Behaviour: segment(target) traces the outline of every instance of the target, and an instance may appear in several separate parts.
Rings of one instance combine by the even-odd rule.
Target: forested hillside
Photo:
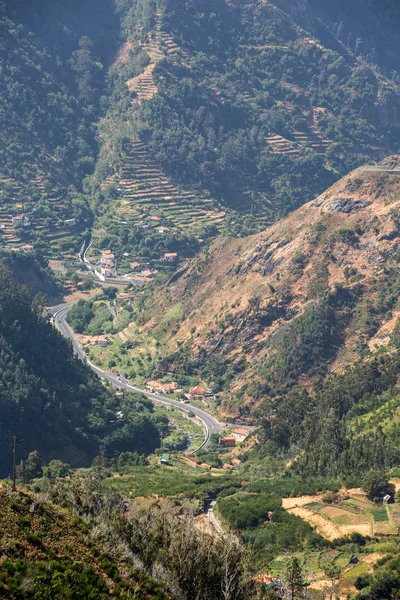
[[[32,297],[26,287],[14,283],[10,274],[4,266],[0,266],[0,405],[1,411],[0,434],[2,450],[1,457],[1,475],[9,475],[11,463],[11,451],[4,449],[8,435],[17,435],[24,440],[20,455],[24,457],[34,450],[38,450],[46,461],[57,458],[76,465],[87,464],[98,453],[101,443],[110,455],[129,450],[144,453],[153,451],[159,444],[160,431],[165,432],[166,423],[153,415],[153,407],[151,403],[134,395],[129,399],[120,398],[105,390],[99,379],[92,374],[88,368],[75,358],[69,345],[61,336],[43,317],[44,301],[43,293]],[[122,411],[123,418],[116,418],[116,411]]]
[[[101,127],[102,149],[91,191],[95,195],[96,183],[107,181],[101,200],[117,209],[117,219],[110,220],[110,212],[99,219],[99,238],[110,232],[115,239],[124,234],[131,224],[142,223],[145,214],[157,215],[170,231],[170,244],[185,231],[196,226],[195,212],[202,210],[204,196],[211,201],[210,208],[218,213],[223,209],[225,222],[233,232],[244,234],[260,230],[277,215],[290,211],[316,195],[355,166],[377,159],[398,150],[400,141],[399,88],[390,53],[373,51],[372,22],[383,37],[386,22],[397,16],[396,10],[372,2],[368,11],[339,10],[336,3],[290,2],[248,2],[167,1],[159,6],[154,1],[135,1],[128,11],[125,3],[119,3],[124,43],[110,74],[112,104]],[[160,236],[155,229],[146,233],[147,245],[139,226],[137,236],[127,244],[136,250],[152,246]],[[197,232],[198,237],[214,236],[212,211],[200,223],[209,230]],[[163,187],[166,181],[190,191],[191,197]],[[113,196],[110,186],[113,182],[120,190]]]
[[[111,2],[93,3],[70,3],[66,4],[58,1],[29,4],[22,2],[4,2],[0,9],[1,45],[0,54],[2,98],[0,113],[1,130],[0,153],[0,244],[4,246],[18,245],[21,241],[28,242],[50,254],[68,253],[75,250],[83,233],[91,223],[91,215],[87,199],[81,193],[82,178],[93,170],[97,154],[96,129],[95,125],[100,113],[101,97],[104,91],[107,58],[117,41],[117,33],[113,28],[113,12]],[[11,218],[21,214],[28,216],[26,224],[13,223]],[[75,220],[72,227],[66,227],[65,220]],[[97,20],[91,17],[95,5]],[[105,36],[105,26],[109,37]]]
[[[240,235],[259,231],[277,217],[308,201],[353,167],[399,150],[399,92],[396,62],[398,11],[389,3],[369,2],[367,11],[359,4],[305,1],[260,3],[254,0],[243,3],[199,0],[158,2],[151,0],[85,2],[41,2],[29,5],[19,0],[4,2],[1,9],[2,43],[2,138],[0,142],[0,241],[6,247],[28,242],[52,255],[75,253],[95,217],[95,247],[124,241],[125,249],[146,257],[165,249],[189,255],[198,251],[199,241],[213,237],[226,228]],[[12,223],[12,217],[26,213],[29,224]],[[391,45],[380,43],[390,31]]]

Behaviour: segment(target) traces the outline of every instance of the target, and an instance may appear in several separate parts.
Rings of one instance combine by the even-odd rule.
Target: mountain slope
[[[63,8],[64,3],[58,1],[49,3],[43,2],[27,7],[25,2],[4,2],[0,9],[1,44],[0,53],[2,100],[0,115],[1,128],[0,151],[0,245],[8,247],[28,242],[47,253],[73,252],[79,244],[79,238],[92,221],[87,201],[80,192],[82,178],[93,169],[97,149],[94,124],[99,114],[99,98],[104,82],[104,70],[96,53],[101,50],[103,57],[112,51],[113,43],[99,44],[98,37],[103,38],[102,23],[106,1],[97,7],[97,21],[88,16],[94,4],[86,0],[77,17],[76,5]],[[11,218],[24,213],[28,218],[26,226],[20,228]],[[113,34],[113,22],[110,18],[109,25]],[[76,220],[68,225],[65,220]],[[113,15],[110,5],[108,15]],[[94,42],[88,35],[93,35]]]
[[[145,0],[135,2],[129,11],[121,13],[125,43],[111,72],[112,102],[102,126],[103,145],[95,180],[99,185],[106,174],[120,189],[118,199],[107,199],[131,226],[140,225],[141,217],[136,211],[137,203],[143,204],[167,220],[179,236],[180,227],[173,217],[175,207],[200,209],[205,194],[214,200],[212,205],[216,211],[223,205],[225,221],[232,231],[247,234],[261,229],[276,216],[294,208],[320,193],[340,176],[363,162],[378,159],[397,150],[400,138],[399,91],[395,76],[388,78],[382,73],[389,70],[390,60],[383,54],[378,64],[330,30],[332,15],[341,16],[323,2],[320,9],[311,2],[209,2],[201,0],[165,2],[161,8]],[[128,158],[135,164],[136,156],[130,149],[138,142],[159,169],[156,179],[180,184],[193,195],[189,203],[177,195],[161,191],[150,173],[127,179],[125,165]],[[359,17],[369,32],[371,18],[361,11]],[[98,220],[107,234],[110,216],[108,211],[106,220]],[[352,22],[352,13],[348,12],[348,27]],[[387,19],[390,10],[381,8]],[[374,4],[370,12],[379,11]]]
[[[27,598],[76,599],[86,599],[131,598],[133,593],[138,600],[153,598],[162,599],[168,598],[162,591],[160,586],[136,570],[133,574],[127,567],[127,558],[119,555],[116,548],[110,551],[103,546],[100,536],[96,534],[94,524],[83,521],[75,514],[51,502],[46,498],[32,494],[25,490],[13,494],[8,489],[0,489],[0,523],[2,532],[1,545],[2,560],[0,566],[0,598],[15,599]]]
[[[129,399],[119,398],[105,389],[98,378],[79,360],[74,355],[70,346],[43,316],[44,306],[43,293],[33,297],[23,285],[15,284],[5,266],[0,265],[0,405],[1,411],[0,436],[4,445],[9,435],[17,435],[25,441],[21,450],[24,459],[32,450],[38,450],[46,461],[57,457],[76,466],[87,465],[98,452],[101,443],[110,452],[120,452],[134,449],[141,453],[151,452],[159,445],[159,434],[151,403],[142,400],[136,394]],[[0,475],[8,475],[12,462],[11,451],[5,451],[0,464]],[[123,419],[116,419],[115,412],[123,410]]]
[[[171,353],[159,363],[162,370],[197,371],[211,384],[213,380],[230,390],[230,406],[243,411],[246,404],[258,404],[288,390],[293,386],[317,381],[329,372],[339,371],[382,346],[392,346],[391,335],[400,314],[397,305],[399,282],[397,267],[399,252],[400,176],[391,173],[356,170],[315,200],[305,205],[264,232],[244,239],[219,239],[161,292],[147,298],[138,319],[144,330],[162,338]],[[160,329],[160,317],[179,304],[183,317]],[[394,157],[389,165],[399,167],[399,159]]]

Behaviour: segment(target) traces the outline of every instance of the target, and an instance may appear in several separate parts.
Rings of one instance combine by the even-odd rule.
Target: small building
[[[249,431],[246,429],[242,428],[238,428],[232,432],[232,434],[238,443],[240,443],[244,441],[249,434]]]
[[[112,258],[108,256],[102,256],[100,261],[101,265],[111,266],[112,267],[114,266],[115,262],[114,258]]]
[[[130,277],[126,280],[128,281],[134,285],[143,285],[147,283],[150,283],[154,281],[153,278],[150,278],[142,276],[138,276],[134,277]]]
[[[12,224],[15,226],[23,227],[27,227],[31,225],[29,219],[26,214],[21,214],[14,217],[12,217]]]
[[[115,255],[109,250],[103,250],[101,254],[101,263],[105,262],[106,261],[110,261],[115,262]]]
[[[112,277],[115,275],[114,270],[111,269],[107,267],[102,266],[101,269],[101,275],[103,275],[105,277]]]
[[[226,436],[222,438],[220,438],[219,442],[220,446],[225,447],[223,448],[231,447],[235,447],[236,445],[236,439],[232,436]]]
[[[150,277],[154,274],[153,273],[150,269],[146,268],[148,269],[144,269],[141,273],[144,277]]]
[[[265,591],[266,590],[267,591],[272,590],[277,587],[278,587],[278,582],[275,576],[267,574],[259,574],[254,577],[253,580],[262,585]]]
[[[189,400],[203,398],[206,392],[206,390],[200,386],[193,386],[195,387],[190,387],[188,396]]]
[[[132,270],[136,270],[139,266],[140,268],[140,263],[135,261],[130,263],[130,267]]]
[[[162,454],[160,462],[162,464],[169,464],[170,459],[170,455],[166,453],[164,454]]]
[[[100,347],[107,347],[109,342],[108,342],[107,338],[99,338],[97,341],[97,346]]]
[[[176,263],[178,259],[178,254],[176,253],[164,253],[163,258],[162,256],[160,260],[163,262],[170,263]]]
[[[64,221],[64,225],[67,227],[72,227],[76,225],[76,218],[72,218],[68,219],[65,219]]]
[[[103,265],[106,269],[107,268],[113,269],[114,267],[114,261],[109,259],[103,259],[102,257],[101,261],[102,267]]]
[[[123,419],[123,415],[124,416],[122,411],[117,411],[115,414],[116,418],[120,420]]]
[[[124,392],[121,390],[117,390],[116,392],[116,396],[121,397],[125,396],[124,395]]]
[[[157,222],[161,222],[162,218],[159,216],[158,216],[152,215],[154,216],[150,216],[150,220]]]

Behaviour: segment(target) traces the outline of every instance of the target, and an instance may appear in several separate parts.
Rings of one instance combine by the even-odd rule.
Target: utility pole
[[[6,444],[10,446],[12,445],[13,447],[13,477],[12,490],[16,492],[16,452],[17,444],[21,444],[23,440],[19,440],[14,434],[13,439],[13,441]]]

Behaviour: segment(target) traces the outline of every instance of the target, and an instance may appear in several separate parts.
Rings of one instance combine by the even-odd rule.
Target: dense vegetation
[[[245,541],[249,542],[258,550],[273,547],[273,554],[286,549],[296,549],[300,547],[305,538],[311,534],[312,528],[299,518],[286,512],[281,506],[281,499],[278,495],[270,494],[237,494],[220,500],[218,504],[219,510],[228,523],[236,529],[240,530]]]
[[[122,500],[118,494],[99,495],[92,480],[75,478],[72,485],[57,485],[48,492],[56,502],[69,507],[76,513],[85,517],[89,525],[96,526],[98,538],[106,544],[111,540],[114,548],[122,548],[128,564],[140,565],[145,573],[156,575],[163,583],[163,589],[179,600],[207,599],[212,600],[246,600],[258,597],[255,582],[251,579],[254,569],[251,558],[251,552],[232,536],[218,538],[200,533],[195,527],[193,516],[178,503],[168,503],[163,506],[155,504],[152,510],[141,509],[139,505],[131,504],[129,514],[123,515],[121,510]]]
[[[398,424],[396,415],[399,404],[398,392],[396,386],[400,358],[397,351],[395,355],[383,357],[364,363],[360,363],[341,375],[332,376],[323,384],[315,388],[312,393],[300,388],[294,390],[276,402],[275,419],[263,418],[264,444],[263,452],[269,453],[279,448],[289,450],[293,445],[304,450],[292,468],[303,475],[317,474],[333,476],[346,475],[359,477],[361,473],[374,469],[390,468],[398,465],[400,450],[398,435]]]
[[[75,464],[85,462],[97,454],[100,442],[112,452],[133,451],[152,452],[159,442],[159,427],[166,427],[164,423],[154,416],[152,404],[137,396],[120,400],[106,390],[89,369],[73,356],[71,347],[43,317],[44,303],[43,295],[32,296],[25,287],[14,283],[7,269],[0,266],[0,313],[1,373],[0,396],[1,414],[0,433],[2,441],[2,472],[8,474],[11,462],[11,455],[5,447],[6,436],[16,434],[24,440],[21,456],[26,456],[31,450],[38,449],[46,459],[57,457]],[[118,420],[115,415],[116,411],[123,411],[123,418]]]
[[[0,495],[0,519],[2,534],[0,545],[3,558],[0,567],[0,594],[2,598],[24,600],[44,599],[55,600],[76,599],[89,600],[114,598],[129,599],[133,594],[140,600],[151,598],[162,600],[166,598],[161,586],[130,566],[128,575],[125,567],[122,578],[122,557],[115,553],[108,551],[102,541],[92,534],[93,524],[84,521],[76,515],[50,502],[48,498],[33,495],[26,492],[13,493],[8,489],[2,489]]]
[[[130,95],[122,83],[141,72],[150,59],[139,45],[111,75],[113,102],[108,115],[109,125],[104,131],[114,150],[111,156],[114,161],[129,136],[139,135],[147,144],[158,164],[177,181],[206,189],[235,209],[257,214],[271,208],[264,198],[272,198],[277,211],[289,211],[324,189],[339,175],[349,171],[354,166],[384,154],[388,148],[398,148],[399,118],[395,108],[399,94],[396,77],[386,79],[379,69],[389,72],[387,55],[383,54],[374,61],[359,40],[356,49],[344,39],[343,29],[333,32],[317,19],[324,16],[331,28],[329,9],[308,6],[305,10],[306,30],[299,27],[284,11],[292,8],[285,5],[278,9],[272,4],[246,3],[242,5],[195,0],[190,2],[181,1],[164,3],[160,29],[172,37],[182,50],[181,57],[167,57],[156,65],[155,76],[159,92],[145,103],[129,105]],[[156,3],[136,0],[129,12],[121,8],[122,32],[127,39],[143,40],[157,23]],[[268,142],[269,137],[277,134],[294,143],[299,131],[307,137],[294,152],[275,152]],[[105,149],[98,164],[98,176],[107,171],[107,153]],[[241,223],[243,233],[256,227],[255,218]],[[121,121],[129,113],[132,118],[128,129],[121,127]],[[380,132],[384,128],[390,129],[383,140]],[[302,11],[294,11],[296,17],[302,22]],[[379,11],[374,5],[369,11]]]
[[[19,237],[50,253],[49,239],[55,239],[55,248],[64,252],[78,249],[79,239],[75,238],[90,226],[92,218],[87,200],[81,193],[81,179],[93,170],[97,154],[96,129],[95,124],[101,113],[101,99],[104,95],[106,67],[117,41],[116,17],[110,1],[75,3],[57,2],[36,3],[27,7],[25,2],[4,1],[0,9],[0,23],[2,43],[0,52],[1,80],[3,92],[0,116],[2,135],[0,146],[1,171],[0,176],[0,210],[3,224],[7,224],[21,209],[30,215],[31,226],[17,232]],[[76,219],[75,229],[62,232],[64,219]],[[7,236],[0,241],[13,241]],[[97,19],[91,18],[95,9]]]

